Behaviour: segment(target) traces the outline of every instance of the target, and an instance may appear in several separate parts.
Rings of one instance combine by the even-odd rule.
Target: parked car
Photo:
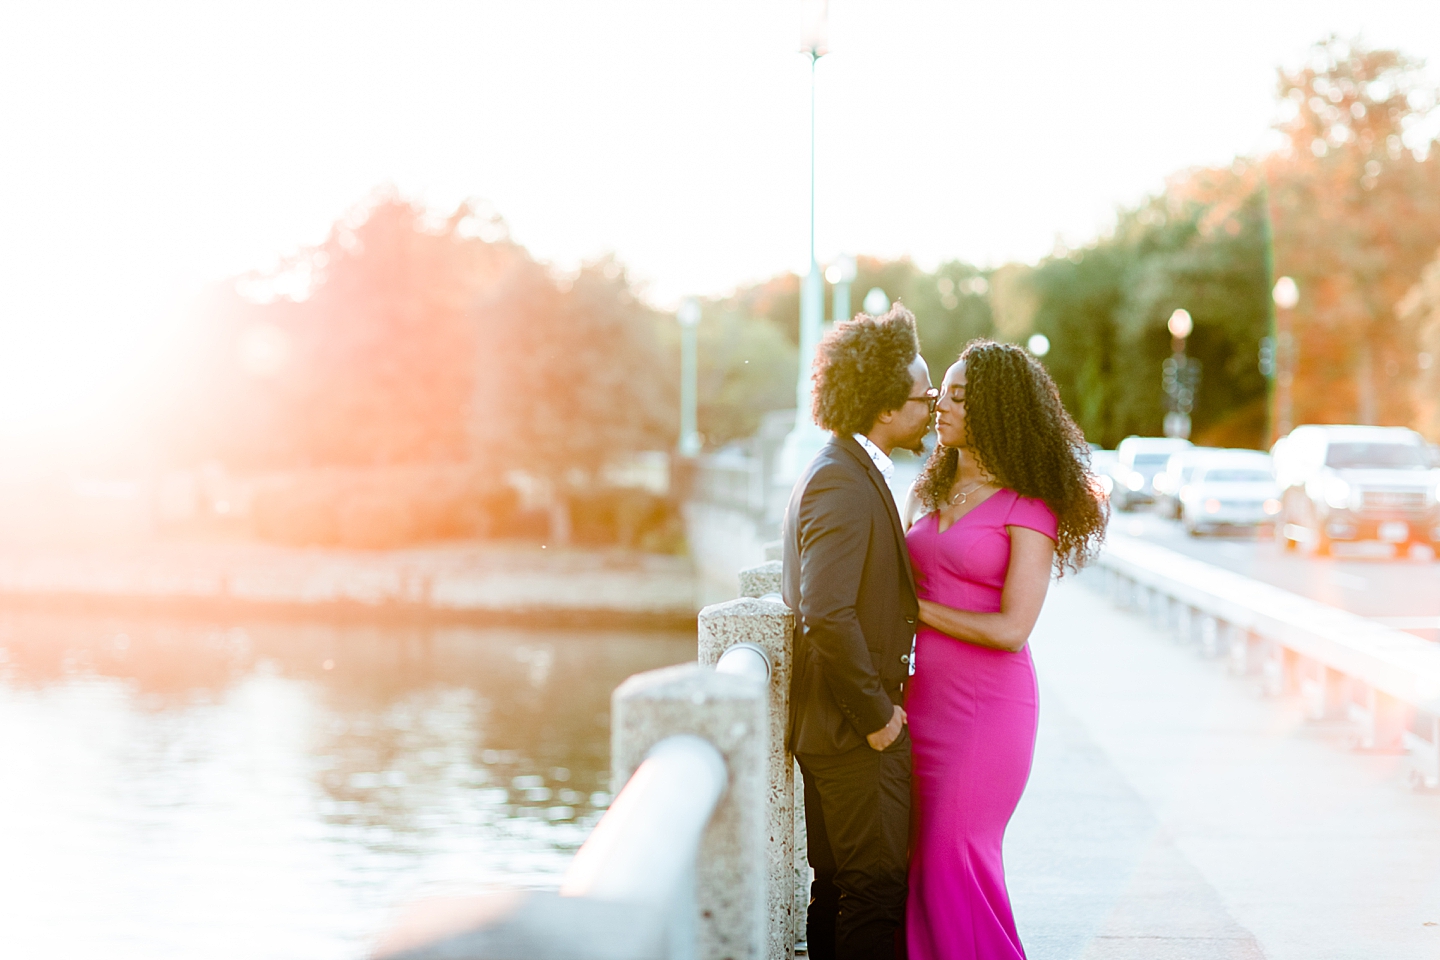
[[[1115,451],[1101,449],[1092,445],[1091,450],[1091,470],[1099,482],[1102,493],[1107,499],[1111,497],[1115,484],[1113,472],[1115,465],[1119,462]]]
[[[1280,532],[1287,550],[1305,542],[1316,554],[1328,554],[1335,541],[1378,540],[1404,546],[1411,543],[1440,544],[1440,470],[1433,467],[1428,447],[1416,431],[1395,427],[1306,425],[1298,427],[1274,446],[1273,457],[1283,505]]]
[[[1260,529],[1274,527],[1282,508],[1280,490],[1272,472],[1270,457],[1258,451],[1224,450],[1211,453],[1201,460],[1180,493],[1182,527],[1192,536],[1233,528]]]
[[[1152,503],[1154,496],[1153,480],[1156,474],[1164,470],[1170,456],[1177,451],[1192,448],[1187,440],[1175,438],[1141,437],[1132,436],[1121,441],[1117,448],[1117,462],[1112,472],[1115,482],[1111,496],[1112,504],[1119,510],[1131,510],[1138,506]]]
[[[1165,469],[1155,476],[1153,482],[1155,509],[1160,515],[1177,520],[1181,518],[1180,490],[1187,484],[1197,468],[1209,454],[1217,452],[1220,448],[1204,447],[1192,447],[1170,454]]]

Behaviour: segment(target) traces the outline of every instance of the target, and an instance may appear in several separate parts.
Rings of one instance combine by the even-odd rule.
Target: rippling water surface
[[[552,884],[608,802],[608,706],[611,689],[631,673],[695,658],[694,635],[556,632],[460,628],[382,628],[266,624],[238,627],[7,615],[0,624],[0,956],[146,958],[354,958],[362,955],[397,903],[418,897],[470,892],[489,883]]]

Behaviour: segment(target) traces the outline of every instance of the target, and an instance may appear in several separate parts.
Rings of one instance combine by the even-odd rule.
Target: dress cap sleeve
[[[1018,526],[1038,531],[1053,540],[1057,539],[1058,522],[1057,517],[1044,501],[1017,494],[1005,522],[1007,526]]]

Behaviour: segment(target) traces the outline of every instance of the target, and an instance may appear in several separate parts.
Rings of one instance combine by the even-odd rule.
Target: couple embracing
[[[813,377],[813,417],[834,436],[799,476],[783,524],[784,600],[797,613],[789,743],[803,771],[809,862],[815,874],[807,920],[807,943],[812,960],[1005,960],[1024,957],[1008,899],[1002,864],[1002,836],[1028,779],[1038,719],[1037,683],[1027,644],[1053,573],[1082,564],[1102,538],[1106,511],[1088,469],[1088,448],[1043,367],[1014,344],[972,342],[934,390],[909,311],[898,305],[887,314],[838,323],[819,345]],[[887,485],[895,448],[919,451],[934,419],[939,443],[899,509]]]

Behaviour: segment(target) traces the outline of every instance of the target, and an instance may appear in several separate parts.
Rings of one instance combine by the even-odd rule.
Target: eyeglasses
[[[940,391],[935,388],[931,388],[921,395],[917,396],[908,397],[906,402],[923,402],[927,404],[928,409],[931,414],[935,413],[940,395]]]

